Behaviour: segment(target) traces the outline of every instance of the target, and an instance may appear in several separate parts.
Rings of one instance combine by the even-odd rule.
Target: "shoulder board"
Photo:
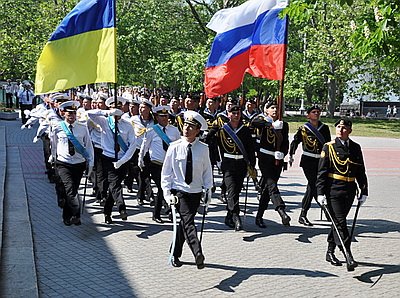
[[[326,143],[327,145],[331,145],[335,143],[335,141],[333,140],[331,141]]]
[[[198,141],[199,144],[203,146],[208,148],[208,144],[207,144],[202,141]]]
[[[86,122],[83,122],[77,121],[74,123],[81,125],[86,126]]]

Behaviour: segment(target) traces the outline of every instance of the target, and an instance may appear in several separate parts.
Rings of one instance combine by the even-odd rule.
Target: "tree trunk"
[[[328,76],[327,83],[328,91],[327,110],[327,116],[332,117],[334,116],[336,97],[336,93],[337,85],[335,77],[335,66],[334,64],[331,60],[329,65],[331,72],[332,73]]]

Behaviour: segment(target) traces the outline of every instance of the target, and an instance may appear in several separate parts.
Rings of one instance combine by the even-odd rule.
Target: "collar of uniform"
[[[189,145],[189,142],[187,141],[185,137],[182,136],[181,139],[182,137],[182,142],[185,146]],[[197,136],[194,141],[191,143],[190,144],[192,144],[193,147],[198,141],[199,139]]]
[[[75,122],[71,124],[68,122],[64,120],[64,121],[68,128],[70,124],[71,125],[72,125],[73,128],[75,128],[76,124],[76,120]]]
[[[343,140],[339,138],[338,139],[343,146],[345,146],[345,144],[346,142],[348,147],[349,145],[349,139],[346,141]]]

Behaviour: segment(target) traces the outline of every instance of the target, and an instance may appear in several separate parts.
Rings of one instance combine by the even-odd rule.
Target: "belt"
[[[260,150],[260,152],[268,155],[275,156],[275,152],[274,151],[270,151],[263,148],[258,149]]]
[[[151,163],[161,166],[163,165],[163,162],[156,160],[151,160]]]
[[[239,155],[224,153],[224,157],[233,159],[237,160],[245,158],[242,156],[244,155]]]
[[[353,182],[355,181],[355,177],[348,177],[337,174],[335,174],[329,173],[328,175],[329,177],[334,179],[343,181],[348,182]]]
[[[310,157],[317,158],[317,159],[321,158],[321,154],[316,154],[308,152],[303,151],[303,155]]]

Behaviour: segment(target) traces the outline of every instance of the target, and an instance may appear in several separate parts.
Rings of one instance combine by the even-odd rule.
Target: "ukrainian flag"
[[[62,21],[53,33],[44,48],[37,63],[37,70],[35,84],[35,94],[41,94],[64,90],[74,87],[91,83],[108,82],[116,82],[116,43],[115,10],[114,0],[81,0],[74,8]]]

